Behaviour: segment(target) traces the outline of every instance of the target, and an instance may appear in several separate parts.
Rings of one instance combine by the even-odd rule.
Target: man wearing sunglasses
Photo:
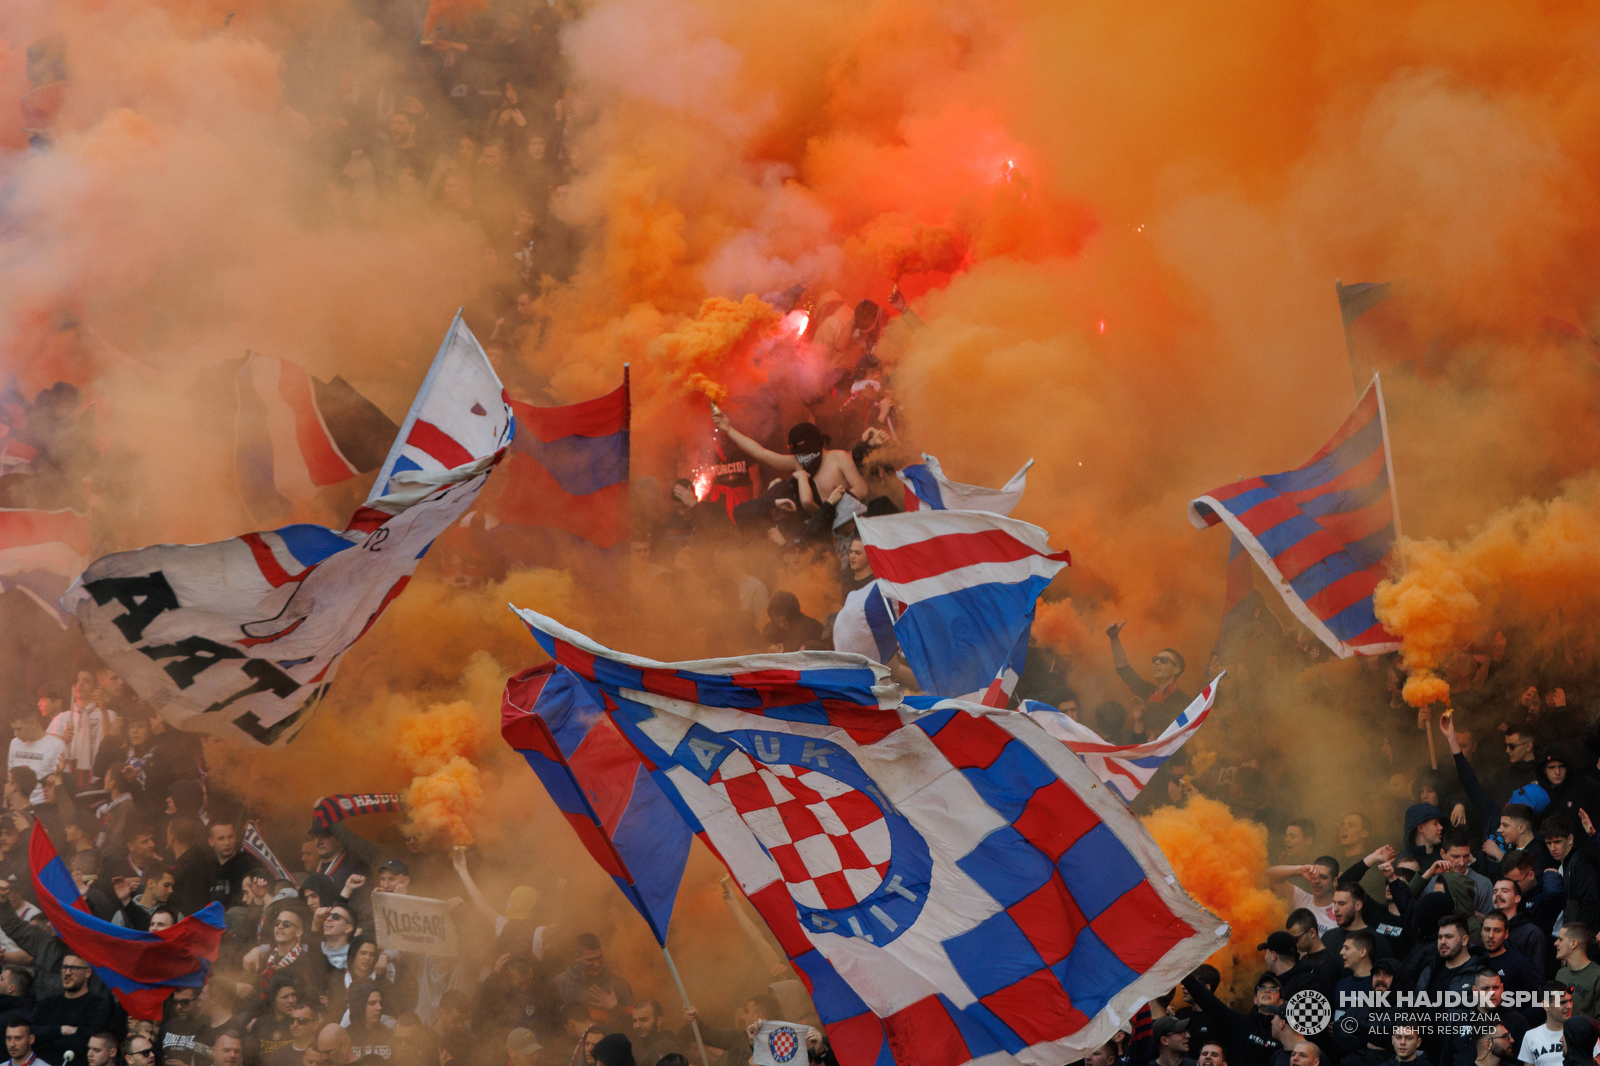
[[[60,972],[63,990],[61,994],[44,998],[37,1003],[32,1015],[32,1030],[35,1035],[37,1054],[47,1062],[60,1063],[66,1051],[72,1051],[77,1062],[86,1060],[90,1036],[113,1027],[114,1008],[110,997],[92,993],[89,986],[92,969],[84,959],[68,952],[62,959]]]
[[[155,1059],[155,1053],[154,1044],[145,1037],[135,1035],[130,1037],[124,1042],[123,1057],[130,1066],[153,1066]]]
[[[1144,704],[1145,731],[1151,738],[1159,733],[1192,701],[1192,696],[1179,689],[1178,682],[1186,667],[1184,657],[1174,648],[1163,648],[1152,657],[1151,680],[1141,677],[1131,665],[1120,638],[1126,620],[1113,623],[1105,629],[1110,641],[1115,668],[1135,697]]]

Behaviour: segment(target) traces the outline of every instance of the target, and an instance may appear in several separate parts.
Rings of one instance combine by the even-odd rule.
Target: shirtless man
[[[826,449],[824,437],[815,424],[807,422],[792,426],[788,437],[790,454],[781,454],[769,450],[733,428],[727,414],[719,410],[712,415],[716,426],[726,434],[732,442],[749,456],[768,468],[787,471],[804,471],[811,481],[815,498],[819,500],[830,498],[836,489],[842,488],[864,501],[869,490],[849,451]]]

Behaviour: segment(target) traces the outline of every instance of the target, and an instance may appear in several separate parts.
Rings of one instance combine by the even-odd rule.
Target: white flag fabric
[[[1019,503],[1025,489],[1026,475],[1035,460],[1030,459],[1005,485],[998,489],[955,482],[945,478],[938,459],[923,452],[923,463],[910,465],[897,472],[897,477],[908,487],[904,510],[913,511],[921,509],[986,511],[1007,516]]]
[[[1217,685],[1225,674],[1219,674],[1157,738],[1139,744],[1121,745],[1108,743],[1089,727],[1047,704],[1036,701],[1023,701],[1020,709],[1027,713],[1049,733],[1078,755],[1099,779],[1129,804],[1148,783],[1164,762],[1190,739],[1207,717],[1214,702]]]
[[[341,658],[404,589],[429,546],[471,505],[511,440],[515,424],[502,387],[480,346],[458,315],[391,451],[373,494],[343,531],[303,523],[202,545],[160,545],[104,557],[92,563],[61,600],[64,611],[76,616],[94,650],[173,726],[251,744],[279,747],[294,737],[331,684]]]

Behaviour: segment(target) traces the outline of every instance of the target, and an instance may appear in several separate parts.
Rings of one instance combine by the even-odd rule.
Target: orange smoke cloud
[[[1403,694],[1416,707],[1448,699],[1450,685],[1436,674],[1449,654],[1491,637],[1494,629],[1516,628],[1531,634],[1537,647],[1552,648],[1558,640],[1591,642],[1580,623],[1577,637],[1567,631],[1568,624],[1589,617],[1600,604],[1600,478],[1592,474],[1568,484],[1561,496],[1544,503],[1526,500],[1499,513],[1460,542],[1403,539],[1399,547],[1400,573],[1396,579],[1380,584],[1374,598],[1379,619],[1400,638],[1403,663],[1410,675]]]
[[[1230,924],[1230,942],[1207,960],[1220,971],[1225,985],[1231,981],[1236,991],[1255,977],[1260,957],[1254,946],[1281,927],[1287,913],[1281,900],[1263,885],[1266,866],[1266,830],[1260,825],[1236,818],[1223,803],[1198,795],[1182,807],[1160,807],[1142,820],[1170,862],[1180,883],[1200,904]]]
[[[481,812],[484,796],[480,772],[472,760],[477,754],[480,738],[478,714],[471,702],[463,701],[431,707],[426,713],[410,717],[400,725],[395,742],[396,751],[415,775],[403,796],[409,826],[427,835],[446,830],[455,844],[462,845],[473,842],[472,826]]]
[[[849,253],[872,259],[881,275],[897,281],[905,274],[932,271],[954,274],[967,256],[969,242],[965,234],[952,227],[924,225],[912,217],[896,213],[887,213],[876,218],[857,236],[846,242],[845,249]]]
[[[678,383],[686,389],[703,393],[714,402],[720,403],[727,398],[728,389],[714,379],[716,373],[736,350],[780,319],[776,311],[753,294],[737,301],[715,296],[705,300],[696,315],[675,329],[656,338],[648,348],[653,367],[663,372],[667,379]]]

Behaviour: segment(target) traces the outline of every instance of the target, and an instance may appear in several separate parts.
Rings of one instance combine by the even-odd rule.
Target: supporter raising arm
[[[791,428],[788,437],[790,453],[784,454],[771,451],[733,428],[727,414],[719,410],[713,414],[713,421],[739,448],[765,466],[782,471],[803,471],[810,477],[817,498],[828,498],[840,485],[863,501],[868,495],[868,487],[849,452],[827,448],[827,439],[813,423],[800,423]]]

